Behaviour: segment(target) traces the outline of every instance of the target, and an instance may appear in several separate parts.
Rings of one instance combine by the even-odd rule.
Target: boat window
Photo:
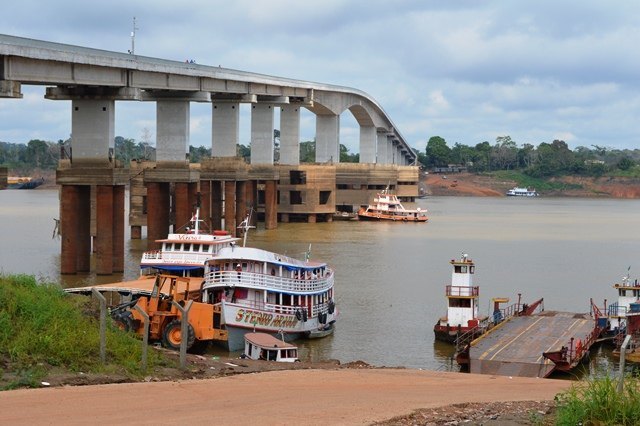
[[[454,272],[457,273],[467,273],[467,266],[459,265],[455,265],[454,268]]]
[[[163,245],[162,250],[167,251],[171,251],[171,249],[172,245],[167,243],[163,243]]]
[[[181,251],[182,249],[182,244],[180,243],[175,243],[174,246],[174,251]]]
[[[471,307],[471,299],[461,299],[453,298],[449,300],[449,307],[458,307],[467,308]]]
[[[470,273],[473,274],[474,274],[475,270],[475,266],[470,266]]]
[[[191,251],[191,246],[193,246],[189,243],[185,243],[187,244],[184,244],[184,251]]]

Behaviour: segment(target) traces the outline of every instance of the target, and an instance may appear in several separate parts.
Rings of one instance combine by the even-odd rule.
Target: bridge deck
[[[474,341],[471,345],[469,352],[469,367],[471,373],[529,377],[547,377],[555,368],[555,364],[542,356],[543,352],[557,351],[568,344],[572,337],[575,342],[585,341],[594,328],[594,319],[587,314],[548,311],[535,315],[514,317]]]

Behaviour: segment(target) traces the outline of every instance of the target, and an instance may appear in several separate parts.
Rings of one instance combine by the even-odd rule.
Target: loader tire
[[[124,311],[126,312],[120,312],[116,314],[112,317],[114,324],[117,328],[125,332],[134,331],[134,325],[132,316],[130,312]]]
[[[180,350],[181,336],[181,321],[177,319],[170,322],[165,328],[162,337],[162,345],[166,348],[174,350]],[[188,326],[187,351],[191,348],[195,342],[195,332],[190,323]]]

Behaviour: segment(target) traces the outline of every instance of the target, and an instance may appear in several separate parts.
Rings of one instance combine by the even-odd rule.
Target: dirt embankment
[[[444,196],[503,196],[507,190],[518,185],[515,181],[497,179],[493,177],[466,173],[458,174],[430,174],[422,177],[422,183],[425,187],[427,195]],[[551,191],[540,191],[541,195],[546,196],[591,197],[640,199],[640,179],[614,177],[593,178],[587,177],[567,176],[560,178],[553,178],[551,182],[559,182],[567,185],[567,189]]]

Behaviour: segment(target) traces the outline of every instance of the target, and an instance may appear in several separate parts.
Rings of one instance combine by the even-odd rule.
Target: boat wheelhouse
[[[401,203],[396,195],[391,193],[388,187],[374,197],[374,203],[364,207],[360,208],[357,214],[359,220],[382,221],[421,222],[427,222],[426,210],[416,209],[406,209]]]
[[[531,197],[535,197],[539,195],[535,189],[531,189],[519,187],[515,187],[513,188],[508,190],[506,193],[507,196],[516,196]]]
[[[294,362],[299,361],[298,356],[298,350],[297,346],[279,339],[269,334],[265,333],[254,332],[244,334],[244,348],[243,357],[255,360],[263,360],[281,362]]]
[[[608,305],[606,313],[607,313],[609,333],[614,335],[625,331],[626,327],[626,319],[632,304],[638,302],[640,299],[640,284],[637,279],[631,281],[629,273],[621,279],[621,283],[616,283],[613,287],[617,290],[618,298],[616,302]]]
[[[222,322],[228,333],[227,345],[230,351],[242,350],[245,333],[253,331],[265,332],[274,335],[280,332],[286,342],[301,338],[322,336],[332,333],[338,314],[334,300],[334,272],[326,263],[295,259],[279,254],[256,248],[234,246],[222,248],[216,257],[209,259],[206,263],[205,279],[202,288],[203,301],[221,306]]]
[[[228,231],[217,230],[210,233],[201,231],[203,221],[199,217],[199,207],[190,222],[190,226],[184,226],[183,233],[170,233],[166,239],[156,240],[161,246],[160,250],[147,251],[143,253],[140,265],[142,275],[161,273],[167,273],[182,276],[203,277],[205,261],[217,255],[221,249],[236,244],[240,239],[232,236]]]
[[[475,273],[475,263],[469,258],[467,254],[463,254],[460,260],[451,259],[452,271],[451,285],[446,285],[447,315],[440,318],[434,327],[435,339],[443,341],[453,343],[460,334],[470,332],[479,335],[483,332],[488,322],[488,317],[479,318],[479,287],[473,285],[473,277]]]

